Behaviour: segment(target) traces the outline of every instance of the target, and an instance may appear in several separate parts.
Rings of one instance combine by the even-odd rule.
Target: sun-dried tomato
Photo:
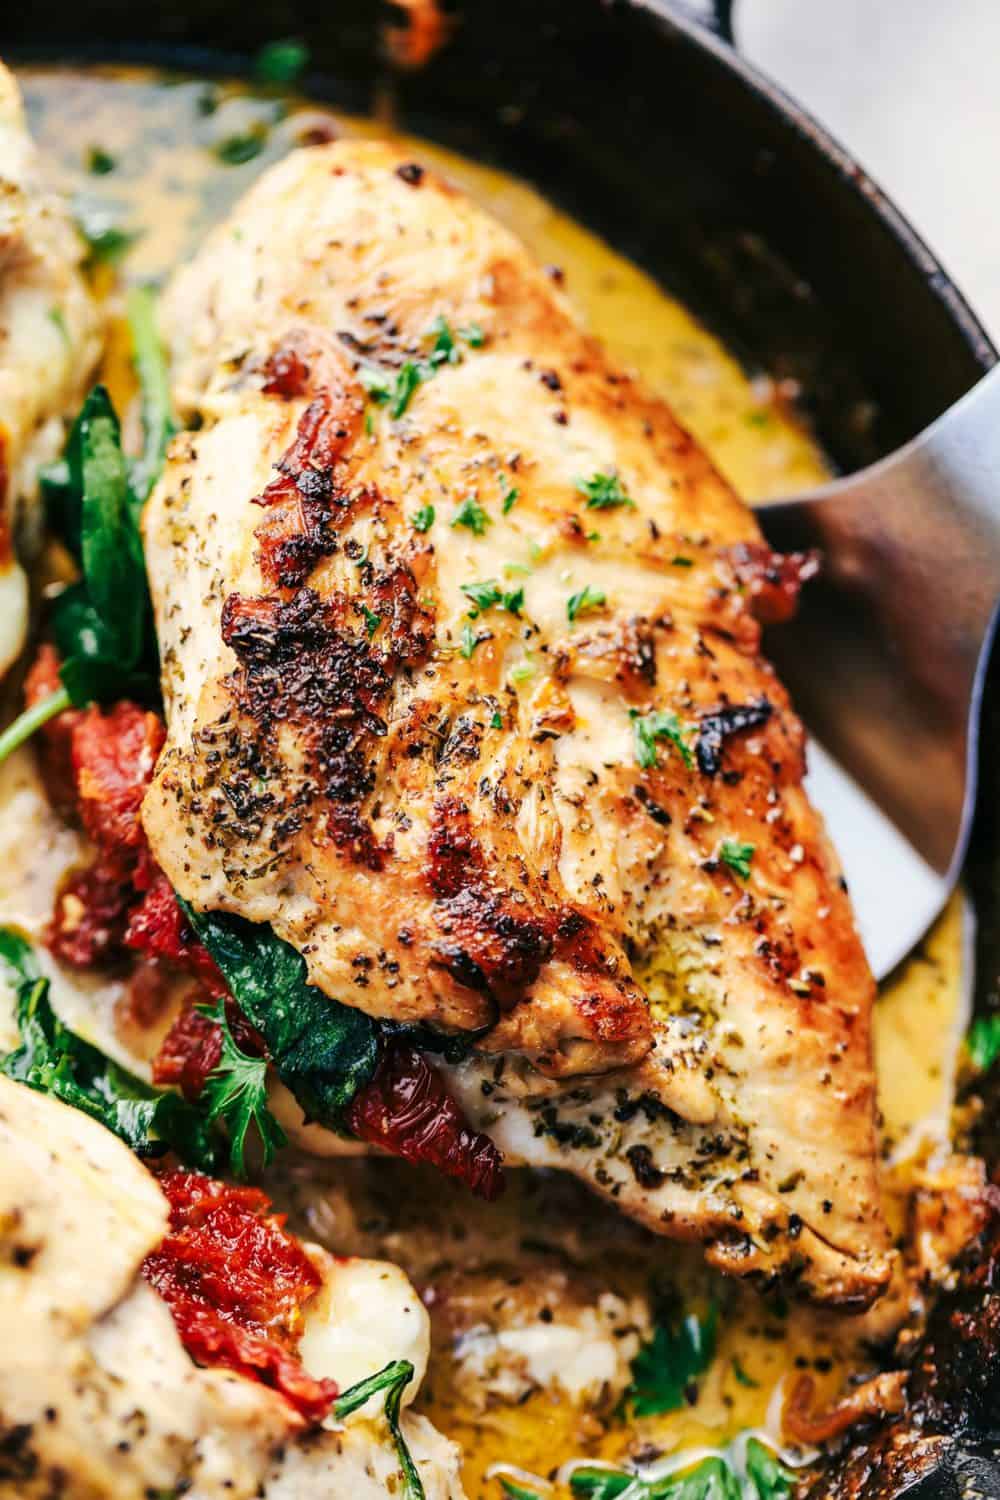
[[[120,959],[130,903],[135,897],[130,881],[124,880],[118,864],[99,855],[93,864],[72,874],[58,892],[52,918],[46,931],[45,941],[56,958],[76,968],[87,968],[105,965]]]
[[[278,1391],[301,1417],[312,1424],[323,1420],[338,1392],[335,1382],[311,1378],[296,1355],[304,1309],[320,1289],[321,1277],[299,1242],[284,1227],[284,1217],[272,1214],[270,1200],[256,1188],[235,1188],[196,1173],[178,1171],[165,1174],[159,1181],[170,1203],[170,1229],[162,1244],[144,1261],[143,1274],[168,1304],[184,1346],[198,1364],[227,1367]]]
[[[347,1121],[352,1131],[361,1139],[413,1163],[426,1163],[464,1184],[476,1195],[491,1201],[503,1191],[502,1154],[486,1134],[471,1129],[440,1076],[422,1054],[398,1042],[388,1047],[371,1082],[353,1098]]]
[[[227,993],[225,982],[209,952],[196,937],[179,904],[172,888],[162,871],[152,874],[148,864],[142,873],[151,880],[140,901],[131,910],[124,938],[125,946],[148,957],[168,960],[197,977],[211,996],[219,996]]]
[[[80,817],[88,834],[107,857],[117,859],[125,872],[138,874],[140,888],[151,881],[151,874],[142,879],[151,860],[139,811],[165,737],[164,725],[157,715],[123,699],[105,713],[94,705],[82,714],[72,730],[72,759]]]
[[[40,730],[34,741],[37,760],[48,799],[56,811],[67,820],[76,815],[76,786],[71,750],[73,728],[83,715],[80,710],[68,709],[48,721]],[[24,687],[25,707],[32,708],[61,687],[59,676],[60,658],[54,646],[45,642],[40,647],[26,677]]]
[[[794,616],[802,586],[817,575],[820,569],[819,554],[815,551],[782,554],[773,550],[764,542],[740,542],[725,550],[739,583],[745,588],[751,614],[764,625],[785,623]]]
[[[207,995],[197,989],[186,1001],[167,1034],[153,1062],[153,1080],[158,1084],[177,1084],[189,1100],[196,1100],[203,1090],[208,1077],[218,1064],[222,1050],[221,1027],[199,1008],[204,1003]],[[226,1017],[234,1040],[241,1051],[251,1056],[262,1057],[267,1055],[264,1039],[246,1019],[230,996],[226,1001]]]

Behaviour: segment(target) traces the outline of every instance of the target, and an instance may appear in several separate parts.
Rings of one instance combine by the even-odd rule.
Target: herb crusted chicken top
[[[169,737],[143,812],[155,859],[194,909],[228,911],[270,926],[303,954],[317,988],[374,1016],[475,1036],[475,1055],[452,1072],[467,1109],[516,1156],[568,1165],[661,1232],[706,1239],[716,1262],[737,1273],[795,1271],[814,1297],[856,1307],[878,1295],[890,1272],[877,1192],[869,1015],[874,990],[834,858],[802,789],[803,731],[759,650],[760,618],[788,614],[807,561],[771,557],[746,510],[667,411],[582,332],[560,290],[506,231],[453,190],[384,144],[341,143],[296,154],[267,175],[176,281],[165,307],[178,402],[189,421],[145,514],[146,543],[164,671]]]

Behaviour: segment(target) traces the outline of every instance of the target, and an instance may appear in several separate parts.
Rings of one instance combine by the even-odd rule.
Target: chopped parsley
[[[418,366],[411,361],[405,361],[397,373],[391,395],[389,408],[391,417],[397,420],[404,414],[417,388],[421,382],[422,376]]]
[[[734,1356],[731,1361],[731,1365],[734,1377],[739,1384],[745,1387],[752,1388],[759,1388],[759,1382],[755,1380],[747,1373],[739,1359]]]
[[[235,134],[220,141],[214,148],[215,154],[219,161],[227,165],[234,166],[243,165],[256,158],[264,149],[266,142],[266,130],[258,127],[241,134]]]
[[[966,1047],[973,1065],[980,1071],[988,1070],[1000,1054],[1000,1011],[975,1018],[966,1037]]]
[[[489,722],[492,729],[501,729],[503,726],[503,719],[501,713],[498,711],[494,711]]]
[[[434,342],[429,355],[429,363],[433,370],[444,364],[450,363],[455,364],[461,361],[461,353],[456,344],[449,324],[443,316],[438,316],[432,325],[431,332]]]
[[[407,359],[394,374],[389,374],[371,366],[362,366],[358,372],[359,378],[372,399],[380,403],[388,403],[391,416],[396,420],[403,415],[419,385],[433,377],[444,365],[461,363],[462,355],[450,326],[444,316],[437,316],[426,336],[433,340],[427,359],[419,360]]]
[[[482,347],[485,342],[485,334],[481,326],[476,321],[459,330],[460,337],[472,348],[477,349]]]
[[[508,515],[513,508],[519,497],[519,490],[514,486],[504,476],[503,483],[503,493],[501,499],[501,508],[504,515]]]
[[[411,523],[416,530],[421,533],[426,533],[434,523],[436,515],[434,504],[424,504],[411,516]]]
[[[367,636],[371,640],[374,636],[381,622],[381,616],[362,604],[361,609],[364,617]]]
[[[115,263],[127,252],[139,237],[139,232],[127,230],[115,223],[104,209],[94,209],[78,201],[76,208],[76,227],[88,249],[88,261],[92,264]]]
[[[535,671],[535,664],[526,659],[511,669],[509,673],[509,678],[512,683],[516,685],[529,681],[534,675]]]
[[[677,554],[671,560],[671,566],[688,568],[692,567],[694,560],[690,557]]]
[[[601,510],[625,506],[634,507],[634,501],[627,495],[617,475],[596,472],[588,479],[578,479],[576,485],[578,491],[586,497],[587,508]]]
[[[100,176],[107,175],[114,171],[117,164],[114,156],[103,148],[92,144],[88,149],[86,155],[86,163],[87,169],[91,174]]]
[[[629,1391],[633,1413],[638,1417],[662,1414],[682,1407],[694,1380],[709,1367],[715,1352],[719,1306],[712,1300],[703,1318],[691,1312],[675,1321],[666,1308],[659,1315],[652,1339],[642,1347],[632,1363],[632,1382]]]
[[[468,529],[478,536],[483,536],[488,526],[492,524],[492,519],[479,503],[475,495],[470,494],[465,497],[452,517],[451,524],[452,528],[463,527]]]
[[[466,659],[470,659],[479,643],[479,638],[469,623],[465,623],[462,631],[459,649],[462,657]]]
[[[755,848],[754,844],[730,840],[724,840],[721,844],[719,852],[719,859],[728,866],[743,880],[749,879]]]
[[[570,596],[567,602],[567,613],[568,619],[571,623],[575,621],[579,615],[601,609],[606,605],[606,595],[602,590],[592,589],[588,584],[584,589]]]
[[[392,376],[371,366],[362,366],[358,373],[362,384],[371,398],[380,404],[388,404],[390,415],[395,419],[400,418],[405,412],[423,377],[419,367],[408,359]]]
[[[220,1000],[213,1006],[199,1007],[220,1027],[222,1050],[218,1064],[207,1079],[203,1096],[208,1121],[221,1120],[226,1125],[230,1144],[230,1163],[234,1174],[241,1179],[246,1178],[245,1155],[246,1140],[252,1125],[257,1130],[263,1151],[263,1166],[270,1165],[276,1151],[287,1144],[287,1137],[269,1109],[267,1098],[267,1062],[265,1058],[251,1056],[241,1051],[232,1034],[226,1017],[224,1003]]]
[[[685,739],[680,721],[674,712],[667,710],[656,710],[641,716],[637,710],[630,710],[630,716],[633,721],[634,746],[638,764],[646,770],[658,766],[657,743],[665,741],[674,746],[687,769],[693,769],[694,759],[690,748]]]
[[[296,83],[309,62],[309,49],[302,41],[294,38],[276,39],[262,46],[255,57],[253,67],[254,76],[263,83],[275,86],[290,86]]]
[[[461,590],[472,603],[474,607],[469,613],[471,618],[475,618],[478,614],[497,605],[515,615],[519,614],[524,604],[524,593],[523,586],[515,590],[507,591],[502,590],[495,579],[460,585]]]

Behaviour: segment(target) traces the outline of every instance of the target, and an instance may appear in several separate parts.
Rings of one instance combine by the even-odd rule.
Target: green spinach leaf
[[[197,912],[182,900],[181,905],[190,923],[215,960],[242,1012],[263,1036],[277,1074],[301,1106],[307,1119],[342,1130],[344,1109],[373,1075],[379,1056],[379,1026],[361,1010],[339,1004],[308,983],[305,959],[269,929],[227,914]]]
[[[8,1078],[56,1098],[99,1121],[128,1144],[139,1156],[158,1156],[171,1149],[190,1164],[210,1171],[216,1163],[216,1150],[204,1117],[177,1094],[153,1089],[112,1062],[98,1048],[80,1038],[60,1021],[50,1003],[48,981],[40,976],[33,952],[20,936],[8,929],[0,929],[0,965],[16,991],[20,1045],[0,1060],[0,1071]]]

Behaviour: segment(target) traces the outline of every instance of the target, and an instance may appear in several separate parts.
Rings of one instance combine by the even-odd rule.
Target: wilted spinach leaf
[[[196,912],[182,900],[181,905],[191,925],[218,965],[236,1002],[253,1026],[262,1033],[277,1074],[299,1103],[307,1119],[334,1128],[342,1128],[344,1109],[372,1076],[379,1058],[379,1026],[363,1012],[336,1002],[308,983],[305,959],[267,927],[226,914]]]
[[[84,1112],[117,1134],[139,1156],[156,1156],[172,1150],[187,1163],[208,1170],[216,1164],[216,1149],[207,1125],[200,1112],[177,1094],[157,1091],[119,1067],[95,1047],[79,1037],[61,1022],[50,1005],[48,981],[40,976],[33,952],[20,936],[8,929],[0,929],[0,965],[16,992],[20,1046],[0,1060],[0,1072],[12,1079]]]

